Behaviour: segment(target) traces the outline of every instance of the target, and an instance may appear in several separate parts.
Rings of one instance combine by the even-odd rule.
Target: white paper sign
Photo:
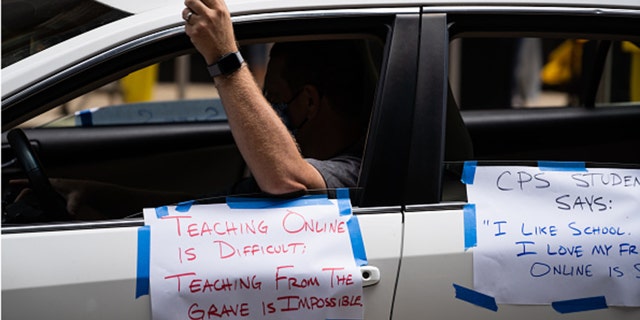
[[[324,198],[321,205],[305,205],[304,201],[288,202],[262,209],[242,208],[229,208],[226,204],[168,207],[144,210],[145,223],[150,226],[151,239],[150,258],[150,292],[153,319],[363,319],[363,296],[361,275],[355,261],[350,238],[349,224],[352,214],[340,214],[337,201]]]
[[[536,167],[477,166],[472,184],[467,185],[469,203],[475,203],[477,247],[473,248],[474,266],[474,290],[494,296],[497,303],[516,304],[548,304],[559,301],[605,296],[608,306],[640,306],[640,170],[618,169],[583,169],[542,170]]]

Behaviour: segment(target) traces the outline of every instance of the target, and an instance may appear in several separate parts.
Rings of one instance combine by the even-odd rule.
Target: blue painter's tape
[[[257,209],[278,208],[282,208],[317,205],[331,205],[333,204],[326,195],[310,195],[292,199],[282,199],[260,198],[227,197],[227,205],[232,209]]]
[[[587,171],[585,162],[568,162],[546,161],[538,161],[538,168],[542,171],[572,171],[583,172]]]
[[[466,204],[463,208],[463,213],[464,227],[465,237],[464,241],[465,245],[465,251],[473,247],[477,247],[477,240],[476,217],[476,209],[475,204]]]
[[[604,309],[608,308],[605,296],[597,296],[599,297],[594,297],[579,299],[552,302],[552,308],[560,313],[570,313],[588,311],[593,310]]]
[[[337,196],[339,211],[341,216],[346,215],[351,215],[352,211],[351,210],[351,206],[349,194],[349,190],[345,188],[339,188],[341,189],[337,189]]]
[[[175,210],[178,212],[188,212],[191,208],[195,201],[191,200],[192,201],[188,201],[182,202],[177,205]]]
[[[341,216],[352,215],[350,219],[347,222],[347,226],[349,231],[353,254],[357,265],[359,266],[363,266],[368,264],[363,240],[357,216],[353,215],[352,214],[352,209],[349,194],[349,189],[345,188],[338,188],[336,192],[338,203],[339,212]]]
[[[157,218],[161,218],[169,215],[168,207],[164,206],[160,207],[158,207],[155,209]]]
[[[452,285],[455,289],[455,297],[459,299],[481,307],[494,311],[494,312],[498,310],[498,307],[494,298],[490,296],[484,294],[455,284]]]
[[[81,122],[81,127],[92,127],[93,125],[92,112],[91,110],[83,110],[79,112],[80,124]]]
[[[149,294],[149,284],[150,262],[150,226],[143,226],[138,229],[138,247],[137,268],[136,291],[136,299],[142,296]]]
[[[474,182],[475,174],[477,166],[477,161],[465,161],[465,162],[462,175],[461,180],[464,184],[472,185]]]
[[[352,249],[357,266],[364,266],[368,264],[366,253],[358,220],[357,216],[353,215],[347,223],[350,235]]]

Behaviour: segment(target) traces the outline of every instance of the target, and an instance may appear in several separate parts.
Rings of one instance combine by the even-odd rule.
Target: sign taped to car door
[[[469,205],[465,208],[465,222],[470,216],[476,221],[465,225],[466,239],[475,237],[476,243],[472,247],[474,266],[474,290],[493,297],[497,303],[514,304],[552,304],[564,301],[586,301],[611,306],[640,306],[640,169],[624,169],[586,168],[585,163],[541,162],[536,166],[479,166],[474,162],[467,162],[464,167],[463,180],[467,185]]]
[[[364,310],[362,282],[359,266],[367,263],[357,218],[352,213],[347,189],[346,193],[346,198],[329,199],[325,196],[308,196],[292,200],[228,199],[227,204],[196,205],[189,203],[144,210],[145,223],[149,229],[150,237],[149,283],[153,319],[362,319]]]

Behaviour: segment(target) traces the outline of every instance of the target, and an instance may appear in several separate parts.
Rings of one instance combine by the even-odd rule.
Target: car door
[[[382,42],[380,54],[380,78],[359,185],[351,191],[354,213],[358,216],[369,264],[366,275],[371,276],[371,270],[379,271],[379,280],[364,288],[365,314],[366,319],[387,319],[391,316],[402,245],[402,188],[395,188],[406,183],[410,128],[405,125],[413,114],[414,66],[405,61],[417,61],[417,48],[412,44],[420,21],[417,7],[384,10],[320,11],[267,15],[249,15],[234,17],[237,35],[241,43],[267,39],[366,35]],[[121,218],[86,221],[65,221],[2,224],[2,315],[7,318],[28,317],[50,317],[70,319],[149,318],[151,313],[149,296],[135,297],[138,283],[138,232],[144,221],[137,213]],[[39,128],[25,129],[50,176],[64,178],[102,178],[121,183],[164,184],[168,187],[191,188],[197,192],[209,180],[224,184],[243,174],[242,165],[225,122],[194,122],[95,127]],[[119,53],[104,60],[95,60],[73,74],[68,75],[19,101],[15,105],[61,103],[90,89],[97,88],[138,68],[194,51],[180,27],[171,27],[146,36],[144,41],[121,43],[114,51]],[[3,167],[3,182],[21,176],[20,170],[11,161],[11,148],[6,142],[7,127],[3,126],[3,157],[8,165]],[[202,174],[213,163],[213,171]],[[20,109],[13,105],[12,112]]]
[[[561,319],[576,316],[592,319],[630,319],[638,317],[638,307],[612,307],[569,314],[560,313],[548,305],[488,304],[489,297],[473,290],[475,279],[484,275],[474,272],[474,246],[467,243],[469,228],[465,209],[468,202],[462,172],[467,160],[478,160],[479,165],[523,165],[538,166],[538,160],[575,161],[594,166],[638,168],[637,147],[639,137],[629,121],[637,121],[638,104],[628,98],[621,107],[611,100],[601,102],[600,110],[592,104],[581,104],[581,109],[571,108],[511,107],[511,97],[500,85],[502,80],[512,80],[507,76],[501,79],[500,70],[512,68],[511,60],[493,56],[502,54],[505,46],[489,50],[487,44],[498,38],[509,39],[571,37],[586,39],[590,36],[599,39],[622,39],[637,41],[637,33],[624,31],[623,25],[637,20],[637,16],[599,18],[594,15],[562,15],[564,8],[547,15],[530,8],[525,10],[486,7],[479,10],[429,7],[424,9],[421,26],[417,97],[413,138],[407,193],[410,197],[404,212],[403,250],[392,319],[412,319],[416,314],[435,319],[499,319],[530,318]],[[474,79],[479,89],[464,87],[460,76]],[[464,122],[464,132],[451,129],[460,125],[450,111],[454,109]],[[589,97],[579,101],[593,101],[597,90],[576,90]],[[601,79],[590,78],[582,82],[585,87]],[[612,81],[629,81],[628,75],[618,76]],[[447,119],[443,124],[432,118]],[[594,127],[610,129],[594,131]],[[525,292],[533,288],[520,288]],[[593,60],[587,67],[594,67]],[[605,235],[598,239],[605,242]],[[489,70],[481,74],[477,70]]]

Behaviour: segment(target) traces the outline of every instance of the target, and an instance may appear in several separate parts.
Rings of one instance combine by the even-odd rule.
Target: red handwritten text
[[[182,236],[184,232],[188,237],[210,236],[214,235],[221,236],[255,235],[258,234],[267,234],[268,230],[268,226],[264,220],[253,220],[241,222],[224,221],[206,222],[190,223],[185,225],[181,220],[191,219],[191,216],[166,216],[161,219],[174,219],[176,223],[177,235]]]
[[[269,255],[298,254],[304,254],[306,247],[304,243],[297,242],[268,245],[257,244],[247,245],[237,248],[231,244],[222,240],[217,240],[213,242],[219,246],[219,255],[221,259],[227,259],[236,256],[246,256]]]
[[[329,271],[331,272],[330,283],[330,287],[334,289],[334,286],[346,286],[353,285],[354,283],[352,274],[341,274],[336,271],[344,270],[344,266],[339,268],[323,268],[322,271]]]
[[[240,277],[238,278],[230,278],[208,279],[196,278],[197,274],[194,272],[186,272],[188,273],[183,273],[166,276],[163,278],[166,280],[173,279],[177,279],[177,291],[181,293],[182,283],[182,278],[185,278],[186,283],[190,293],[201,293],[222,292],[226,292],[240,290],[261,290],[262,286],[262,282],[258,280],[256,275]]]
[[[188,313],[189,319],[194,320],[212,319],[221,318],[228,317],[226,318],[237,317],[247,317],[250,315],[248,303],[239,303],[234,305],[228,304],[217,305],[212,303],[207,310],[200,308],[197,303],[193,303],[189,308]]]
[[[276,290],[278,290],[280,281],[286,281],[289,291],[293,288],[319,287],[320,285],[319,281],[317,277],[302,278],[298,278],[293,276],[281,275],[281,269],[291,269],[295,267],[292,265],[287,265],[285,266],[278,266],[276,270],[275,285],[276,283]]]
[[[333,297],[314,297],[316,296],[305,297],[290,295],[292,296],[281,296],[276,299],[279,301],[285,303],[285,306],[280,309],[281,312],[304,310],[312,310],[325,308],[358,307],[363,307],[362,299],[360,295],[354,296],[343,296],[339,298]]]
[[[338,219],[334,219],[333,221],[329,222],[318,221],[313,219],[308,219],[301,214],[289,210],[283,219],[282,224],[284,231],[291,234],[295,234],[303,232],[316,233],[337,233],[339,234],[347,232],[346,223]]]

